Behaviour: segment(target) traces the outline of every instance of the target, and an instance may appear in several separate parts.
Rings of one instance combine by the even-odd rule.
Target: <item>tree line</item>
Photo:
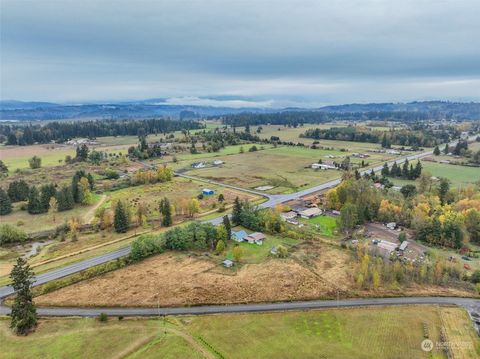
[[[8,145],[30,145],[36,143],[47,143],[54,142],[61,143],[77,137],[92,138],[111,136],[143,135],[165,133],[187,129],[199,129],[204,126],[200,123],[195,121],[185,120],[155,119],[137,120],[127,119],[125,120],[108,120],[76,121],[57,121],[39,124],[4,124],[0,125],[0,134]]]

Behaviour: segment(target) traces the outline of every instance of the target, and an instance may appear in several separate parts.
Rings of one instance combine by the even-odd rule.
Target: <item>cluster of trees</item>
[[[261,209],[253,205],[247,201],[241,202],[237,196],[234,202],[234,206],[232,212],[232,222],[236,225],[241,225],[255,231],[265,231],[269,233],[281,233],[285,231],[285,225],[277,211],[266,209]]]
[[[222,246],[225,248],[226,234],[226,227],[230,228],[228,217],[227,218],[228,225],[223,224],[216,228],[213,224],[194,222],[182,227],[175,227],[160,235],[142,235],[132,243],[132,249],[130,254],[130,258],[135,261],[140,260],[151,255],[161,253],[166,249],[173,250],[210,250],[223,251]]]
[[[30,186],[23,180],[13,181],[10,183],[7,191],[0,188],[0,215],[6,215],[12,212],[12,203],[23,201],[27,201],[27,209],[30,214],[37,214],[49,212],[55,213],[58,211],[64,211],[72,209],[76,203],[85,204],[90,204],[92,200],[92,191],[94,188],[94,180],[92,175],[82,170],[75,172],[70,186],[63,186],[59,189],[52,183],[43,185],[38,188],[35,186]]]
[[[373,187],[371,181],[364,178],[356,179],[353,175],[345,178],[339,186],[327,192],[326,199],[328,208],[340,210],[339,226],[348,236],[357,225],[366,221],[377,220],[383,222],[395,222],[413,229],[416,239],[424,241],[432,245],[459,248],[465,245],[468,239],[476,244],[480,243],[480,189],[478,185],[472,185],[460,190],[452,190],[448,181],[443,178],[438,181],[434,181],[429,173],[422,173],[416,181],[416,185],[406,185],[398,192],[393,190],[381,191]]]
[[[135,173],[131,179],[131,183],[134,185],[151,183],[151,184],[160,182],[161,183],[168,182],[172,180],[173,176],[173,170],[171,167],[163,166],[155,170],[140,170]]]
[[[404,265],[398,260],[393,261],[385,260],[380,257],[374,257],[370,256],[366,247],[358,246],[355,255],[355,263],[354,278],[357,285],[360,289],[377,289],[382,286],[397,287],[398,285],[414,283],[444,285],[461,280],[462,268],[457,264],[448,263],[444,260],[438,260],[432,259],[421,264],[414,264],[410,262]]]
[[[116,136],[139,135],[166,133],[186,129],[199,129],[203,127],[201,123],[188,120],[151,119],[145,120],[139,120],[127,119],[125,120],[64,121],[58,122],[51,122],[32,125],[31,124],[25,125],[20,123],[0,125],[0,135],[5,136],[7,145],[30,145],[36,143],[49,143],[53,141],[61,143],[77,137],[93,138],[109,136]]]
[[[162,149],[161,144],[157,143],[150,145],[148,144],[146,136],[143,135],[139,137],[139,143],[136,147],[134,146],[129,147],[128,152],[129,156],[135,158],[142,159],[146,159],[151,158],[160,157],[166,153]]]
[[[405,129],[388,132],[374,131],[368,128],[364,128],[349,126],[347,127],[335,127],[327,129],[308,129],[299,137],[312,138],[318,140],[324,139],[375,143],[379,143],[385,148],[390,148],[391,144],[406,146],[410,146],[417,148],[421,146],[432,147],[440,143],[449,141],[452,134],[448,131],[434,131],[427,128],[420,131],[409,129]]]
[[[420,161],[417,161],[416,165],[414,166],[406,159],[404,163],[400,167],[395,161],[391,168],[389,168],[388,163],[385,163],[381,171],[381,175],[384,177],[393,177],[406,179],[410,180],[414,180],[420,177],[422,170],[422,166]]]

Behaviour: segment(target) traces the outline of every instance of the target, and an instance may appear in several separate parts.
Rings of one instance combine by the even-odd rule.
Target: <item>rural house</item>
[[[257,232],[255,232],[245,237],[244,240],[251,244],[263,245],[262,244],[264,239],[265,241],[266,237],[263,233]]]
[[[232,232],[232,239],[236,241],[237,242],[243,242],[244,240],[244,239],[247,235],[246,231],[242,230],[236,232]]]
[[[303,218],[307,219],[318,216],[322,214],[322,210],[317,207],[311,207],[313,208],[308,208],[304,210],[299,212],[299,215]]]
[[[280,214],[281,218],[285,221],[295,219],[297,217],[297,213],[293,211],[288,211],[290,212],[282,213]]]
[[[202,168],[206,167],[206,163],[204,162],[195,162],[191,164],[191,167],[194,168]]]

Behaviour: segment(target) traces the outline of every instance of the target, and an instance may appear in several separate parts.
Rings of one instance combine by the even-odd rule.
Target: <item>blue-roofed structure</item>
[[[215,193],[214,190],[206,188],[205,187],[202,191],[202,194],[205,195],[213,195]]]
[[[243,242],[245,237],[249,236],[248,235],[245,230],[239,230],[241,231],[233,232],[232,233],[232,239],[238,242]]]

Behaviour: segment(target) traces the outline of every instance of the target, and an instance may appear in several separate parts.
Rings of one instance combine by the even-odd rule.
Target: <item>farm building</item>
[[[218,166],[224,164],[224,161],[220,160],[214,160],[213,163],[214,166]]]
[[[331,165],[325,164],[313,163],[311,166],[312,169],[320,169],[324,170],[333,169],[337,169],[336,167]]]
[[[281,218],[286,221],[289,220],[295,219],[297,217],[297,213],[293,211],[288,211],[290,212],[282,213],[280,214]]]
[[[318,216],[322,214],[322,210],[316,207],[311,207],[313,208],[308,208],[298,213],[301,217],[307,219]]]
[[[386,255],[390,255],[392,252],[396,250],[398,244],[384,240],[380,240],[377,245],[379,249],[381,249]]]
[[[202,194],[205,195],[212,195],[216,192],[214,190],[206,188],[205,187],[202,191]]]
[[[395,230],[397,227],[397,226],[396,222],[389,222],[391,223],[387,223],[386,226],[387,228],[391,230]]]
[[[229,268],[233,266],[234,264],[234,262],[228,259],[227,259],[222,262],[222,263],[224,267]]]
[[[195,162],[191,164],[191,167],[194,168],[202,168],[206,167],[206,163],[204,162]]]
[[[243,242],[245,237],[247,236],[247,235],[246,231],[242,230],[236,232],[232,232],[232,239],[238,242]]]
[[[262,244],[264,239],[265,241],[266,237],[263,233],[257,232],[255,232],[245,237],[244,240],[251,244],[263,245]]]

